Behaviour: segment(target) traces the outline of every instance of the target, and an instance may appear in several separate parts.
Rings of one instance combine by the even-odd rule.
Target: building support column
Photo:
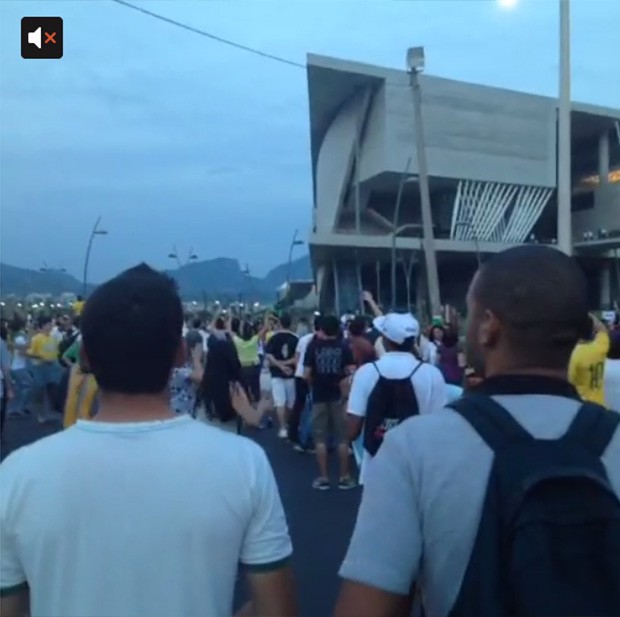
[[[609,133],[605,132],[599,136],[598,163],[598,172],[600,185],[607,184],[609,179],[610,167],[610,154]]]
[[[334,288],[334,307],[336,315],[340,316],[340,292],[338,272],[337,264],[335,258],[332,262],[332,269]]]
[[[612,264],[606,260],[600,272],[600,308],[604,310],[609,309],[612,305],[612,295],[611,291],[612,275]]]

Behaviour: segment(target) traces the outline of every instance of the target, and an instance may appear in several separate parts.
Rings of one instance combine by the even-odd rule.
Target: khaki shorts
[[[333,402],[321,402],[313,403],[312,416],[312,425],[315,444],[325,444],[331,434],[336,439],[337,444],[346,443],[344,410],[341,401],[335,401]]]

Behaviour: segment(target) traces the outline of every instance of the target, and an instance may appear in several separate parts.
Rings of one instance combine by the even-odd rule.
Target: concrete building
[[[307,63],[314,195],[313,226],[309,244],[321,307],[340,312],[360,308],[359,290],[370,289],[385,306],[415,304],[424,310],[425,290],[420,224],[421,220],[412,90],[406,72],[309,54]],[[421,76],[422,108],[435,237],[442,302],[462,306],[466,289],[479,259],[513,245],[532,241],[555,244],[557,235],[557,99],[424,75]],[[572,219],[574,250],[589,276],[592,306],[606,306],[617,296],[620,269],[614,255],[620,244],[620,110],[575,103],[572,107],[573,192]],[[395,298],[392,303],[391,267],[393,241],[396,245],[398,261]]]

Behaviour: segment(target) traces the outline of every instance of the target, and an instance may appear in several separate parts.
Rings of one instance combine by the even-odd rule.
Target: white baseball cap
[[[387,339],[398,345],[402,344],[406,339],[419,336],[420,330],[419,322],[409,313],[388,313],[387,315],[378,317],[373,320],[373,326],[378,331]]]

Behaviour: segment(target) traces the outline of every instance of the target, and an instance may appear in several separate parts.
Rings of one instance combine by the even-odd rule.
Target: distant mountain
[[[265,277],[259,278],[246,275],[237,260],[229,258],[217,258],[215,259],[192,263],[167,273],[178,282],[181,294],[184,299],[202,301],[206,299],[234,300],[241,296],[247,299],[268,300],[274,299],[277,288],[286,282],[288,265],[283,263],[269,271]],[[57,271],[41,272],[0,263],[0,295],[7,296],[12,294],[22,297],[32,293],[51,294],[55,296],[65,292],[82,293],[82,283],[69,274]],[[312,274],[309,257],[305,256],[291,262],[290,280],[304,280],[312,278]]]
[[[65,292],[76,293],[82,293],[82,283],[71,275],[60,271],[48,271],[44,272],[22,268],[0,263],[0,295],[5,296],[13,294],[22,297],[32,293],[51,294],[55,296]]]

